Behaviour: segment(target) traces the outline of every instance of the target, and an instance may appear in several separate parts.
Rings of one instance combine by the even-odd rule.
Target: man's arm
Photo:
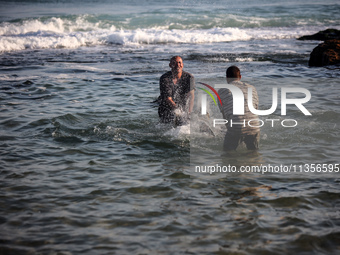
[[[161,76],[160,81],[160,92],[161,96],[168,104],[170,106],[173,108],[176,108],[177,106],[175,102],[173,100],[171,94],[172,93],[171,89],[169,85],[168,78],[167,80],[166,74],[165,74]]]

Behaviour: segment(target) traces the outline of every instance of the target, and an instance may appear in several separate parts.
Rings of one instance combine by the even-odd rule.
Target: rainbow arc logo
[[[201,102],[201,113],[202,115],[206,115],[207,109],[207,102],[206,95],[202,95]],[[216,90],[211,86],[205,83],[199,82],[198,83],[203,85],[210,89],[217,97],[221,106],[223,105],[220,97]],[[207,93],[213,100],[216,106],[217,106],[217,103],[214,97],[210,91],[204,88],[198,88],[200,89]]]
[[[197,82],[207,87],[214,92],[214,93],[217,97],[222,107],[222,102],[220,97],[216,90],[211,86],[205,83],[199,82]],[[210,95],[210,96],[213,100],[216,106],[217,106],[217,103],[214,97],[211,93],[211,92],[206,89],[202,88],[198,88],[204,91],[208,94]]]

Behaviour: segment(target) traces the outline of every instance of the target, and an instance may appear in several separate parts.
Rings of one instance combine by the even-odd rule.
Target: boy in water
[[[258,116],[250,111],[248,107],[248,88],[252,88],[252,98],[253,104],[255,109],[258,109],[258,96],[255,87],[244,82],[241,82],[241,74],[239,68],[235,66],[232,66],[227,69],[226,74],[227,83],[237,87],[243,92],[244,98],[244,115],[233,115],[233,97],[231,92],[229,89],[223,88],[218,91],[218,93],[220,96],[223,106],[220,106],[220,109],[223,115],[223,118],[228,121],[227,126],[227,132],[225,136],[224,143],[224,150],[228,151],[236,149],[240,143],[244,142],[248,150],[254,150],[258,149],[259,145],[260,135],[260,130],[259,125]],[[251,121],[251,126],[247,124],[250,119]]]

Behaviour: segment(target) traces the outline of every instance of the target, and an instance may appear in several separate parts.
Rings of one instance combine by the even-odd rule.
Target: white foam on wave
[[[69,33],[79,31],[95,31],[103,29],[110,31],[110,30],[114,31],[116,30],[115,26],[111,25],[106,25],[102,22],[91,22],[87,21],[88,15],[81,15],[74,19],[68,19],[57,17],[53,17],[45,20],[37,19],[30,19],[21,21],[16,23],[4,22],[0,23],[0,36],[6,36],[23,35],[27,34],[47,32],[61,34],[65,33]]]
[[[83,46],[100,44],[101,42],[94,36],[90,34],[84,33],[75,33],[73,34],[68,34],[59,36],[53,35],[49,36],[36,34],[37,35],[31,35],[20,37],[4,37],[0,38],[0,51],[8,51],[30,49],[45,49],[52,48],[50,49],[61,48],[77,48]]]
[[[150,44],[173,43],[206,43],[223,42],[239,40],[248,40],[252,38],[244,31],[237,28],[211,28],[213,29],[201,30],[176,30],[148,29],[127,30],[123,31],[124,30],[117,31],[108,36],[108,42],[112,43],[123,44]]]
[[[1,24],[0,29],[0,35],[4,36],[23,35],[21,34],[32,33],[42,31],[48,31],[58,33],[64,33],[66,29],[65,23],[66,22],[59,18],[53,18],[45,22],[43,22],[39,20],[28,20],[18,23],[13,23],[5,22]]]
[[[166,44],[170,43],[179,44],[185,43],[198,44],[238,41],[259,40],[284,39],[295,38],[310,32],[306,30],[287,28],[230,28],[190,29],[173,29],[149,28],[130,30],[118,30],[112,25],[99,22],[88,22],[85,17],[81,16],[74,20],[70,20],[58,18],[51,18],[44,21],[36,19],[13,23],[4,22],[0,24],[0,52],[4,52],[16,50],[33,49],[78,48],[78,47],[110,44],[127,45],[135,46],[147,44]],[[311,31],[315,32],[315,28]]]
[[[15,23],[5,22],[0,23],[0,52],[29,49],[34,49],[77,48],[83,46],[99,45],[105,43],[108,35],[111,31],[115,31],[117,29],[112,25],[106,25],[101,22],[91,22],[87,21],[87,15],[82,15],[73,20],[53,17],[45,20],[37,19],[31,19],[18,22]]]

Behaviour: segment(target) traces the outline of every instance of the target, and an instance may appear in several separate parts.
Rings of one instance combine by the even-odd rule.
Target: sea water
[[[309,54],[320,41],[298,41],[297,37],[329,28],[340,28],[340,6],[338,1],[226,1],[178,0],[169,2],[153,0],[100,1],[0,1],[0,8],[0,181],[0,204],[0,254],[336,254],[340,252],[340,211],[339,172],[334,170],[339,163],[340,88],[338,67],[308,68]],[[313,114],[306,117],[294,104],[288,107],[286,116],[281,115],[280,109],[260,119],[279,119],[274,128],[268,123],[261,128],[260,151],[248,152],[242,145],[236,152],[226,153],[222,151],[225,126],[212,127],[213,120],[223,117],[208,95],[208,116],[200,115],[201,90],[195,90],[195,112],[192,116],[191,124],[177,127],[159,124],[157,109],[152,103],[159,94],[159,77],[169,69],[169,59],[175,55],[183,56],[184,70],[194,74],[197,88],[203,82],[212,85],[225,82],[225,69],[236,64],[242,71],[242,80],[255,86],[258,91],[261,109],[269,109],[272,101],[272,87],[301,87],[311,92],[311,99],[303,105]],[[289,129],[279,124],[286,119],[294,119],[299,124]]]

